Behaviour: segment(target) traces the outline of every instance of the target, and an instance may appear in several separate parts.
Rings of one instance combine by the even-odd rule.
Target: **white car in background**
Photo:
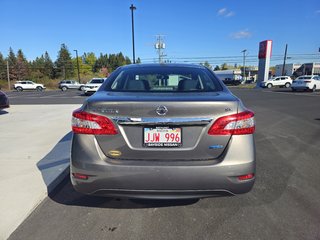
[[[275,86],[284,87],[289,88],[291,86],[292,82],[292,81],[291,77],[287,76],[277,76],[279,77],[274,77],[266,81],[261,82],[261,87],[264,87],[271,88]]]
[[[99,88],[104,82],[106,78],[95,78],[91,79],[88,83],[84,85],[83,90],[84,94],[86,95],[90,95],[96,92]]]
[[[21,91],[26,90],[33,90],[42,91],[47,88],[42,84],[38,84],[33,82],[33,81],[26,80],[24,81],[17,81],[14,85],[14,89],[21,92]]]
[[[320,90],[320,76],[316,75],[303,75],[294,80],[291,86],[292,90],[292,91],[303,90],[309,90],[313,91]]]

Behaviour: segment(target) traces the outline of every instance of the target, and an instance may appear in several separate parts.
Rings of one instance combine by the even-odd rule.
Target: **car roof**
[[[144,64],[131,64],[120,67],[123,69],[147,68],[152,67],[171,67],[175,68],[179,67],[192,68],[206,69],[206,67],[199,64],[193,64],[175,63],[160,63],[162,64],[156,63],[148,63]]]
[[[299,78],[308,77],[314,77],[319,75],[302,75],[298,77],[301,77]]]

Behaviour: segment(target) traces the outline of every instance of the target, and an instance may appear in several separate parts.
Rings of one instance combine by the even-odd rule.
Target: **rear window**
[[[106,91],[127,92],[132,92],[136,91],[143,92],[203,92],[222,91],[222,88],[219,82],[214,75],[207,69],[187,67],[178,67],[161,66],[157,67],[143,67],[120,69],[117,74],[109,78],[108,83],[105,88]]]
[[[311,77],[298,77],[297,79],[301,80],[306,79],[311,79]]]
[[[102,79],[93,79],[89,82],[92,83],[102,83],[105,81]]]

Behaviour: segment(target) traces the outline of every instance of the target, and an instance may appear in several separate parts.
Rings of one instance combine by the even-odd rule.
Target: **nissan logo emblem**
[[[167,115],[165,114],[169,111],[168,110],[165,106],[158,106],[156,109],[156,113],[159,115],[164,116],[162,115]]]

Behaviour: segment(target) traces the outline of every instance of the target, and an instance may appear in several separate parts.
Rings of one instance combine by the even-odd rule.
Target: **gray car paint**
[[[81,180],[70,177],[76,190],[83,193],[107,196],[156,198],[183,198],[212,196],[223,193],[237,194],[251,191],[255,178],[239,182],[236,176],[255,172],[255,155],[254,138],[252,134],[239,136],[211,136],[206,133],[214,121],[219,117],[245,111],[244,107],[240,100],[231,94],[221,82],[224,91],[200,93],[141,93],[107,92],[100,89],[96,94],[88,99],[81,108],[85,111],[106,116],[113,121],[120,133],[116,135],[90,135],[74,134],[71,155],[71,172],[78,172],[92,176],[87,180]],[[157,119],[158,124],[175,119],[175,126],[182,127],[183,139],[183,146],[179,148],[145,148],[142,144],[142,137],[143,125],[121,125],[116,119],[127,118]],[[197,126],[184,126],[184,121],[195,117],[202,119],[212,119],[209,123]],[[167,115],[160,118],[154,110],[160,105],[166,106],[168,110]],[[110,155],[110,151],[117,151],[121,153],[118,157]],[[222,146],[216,148],[210,146]]]

